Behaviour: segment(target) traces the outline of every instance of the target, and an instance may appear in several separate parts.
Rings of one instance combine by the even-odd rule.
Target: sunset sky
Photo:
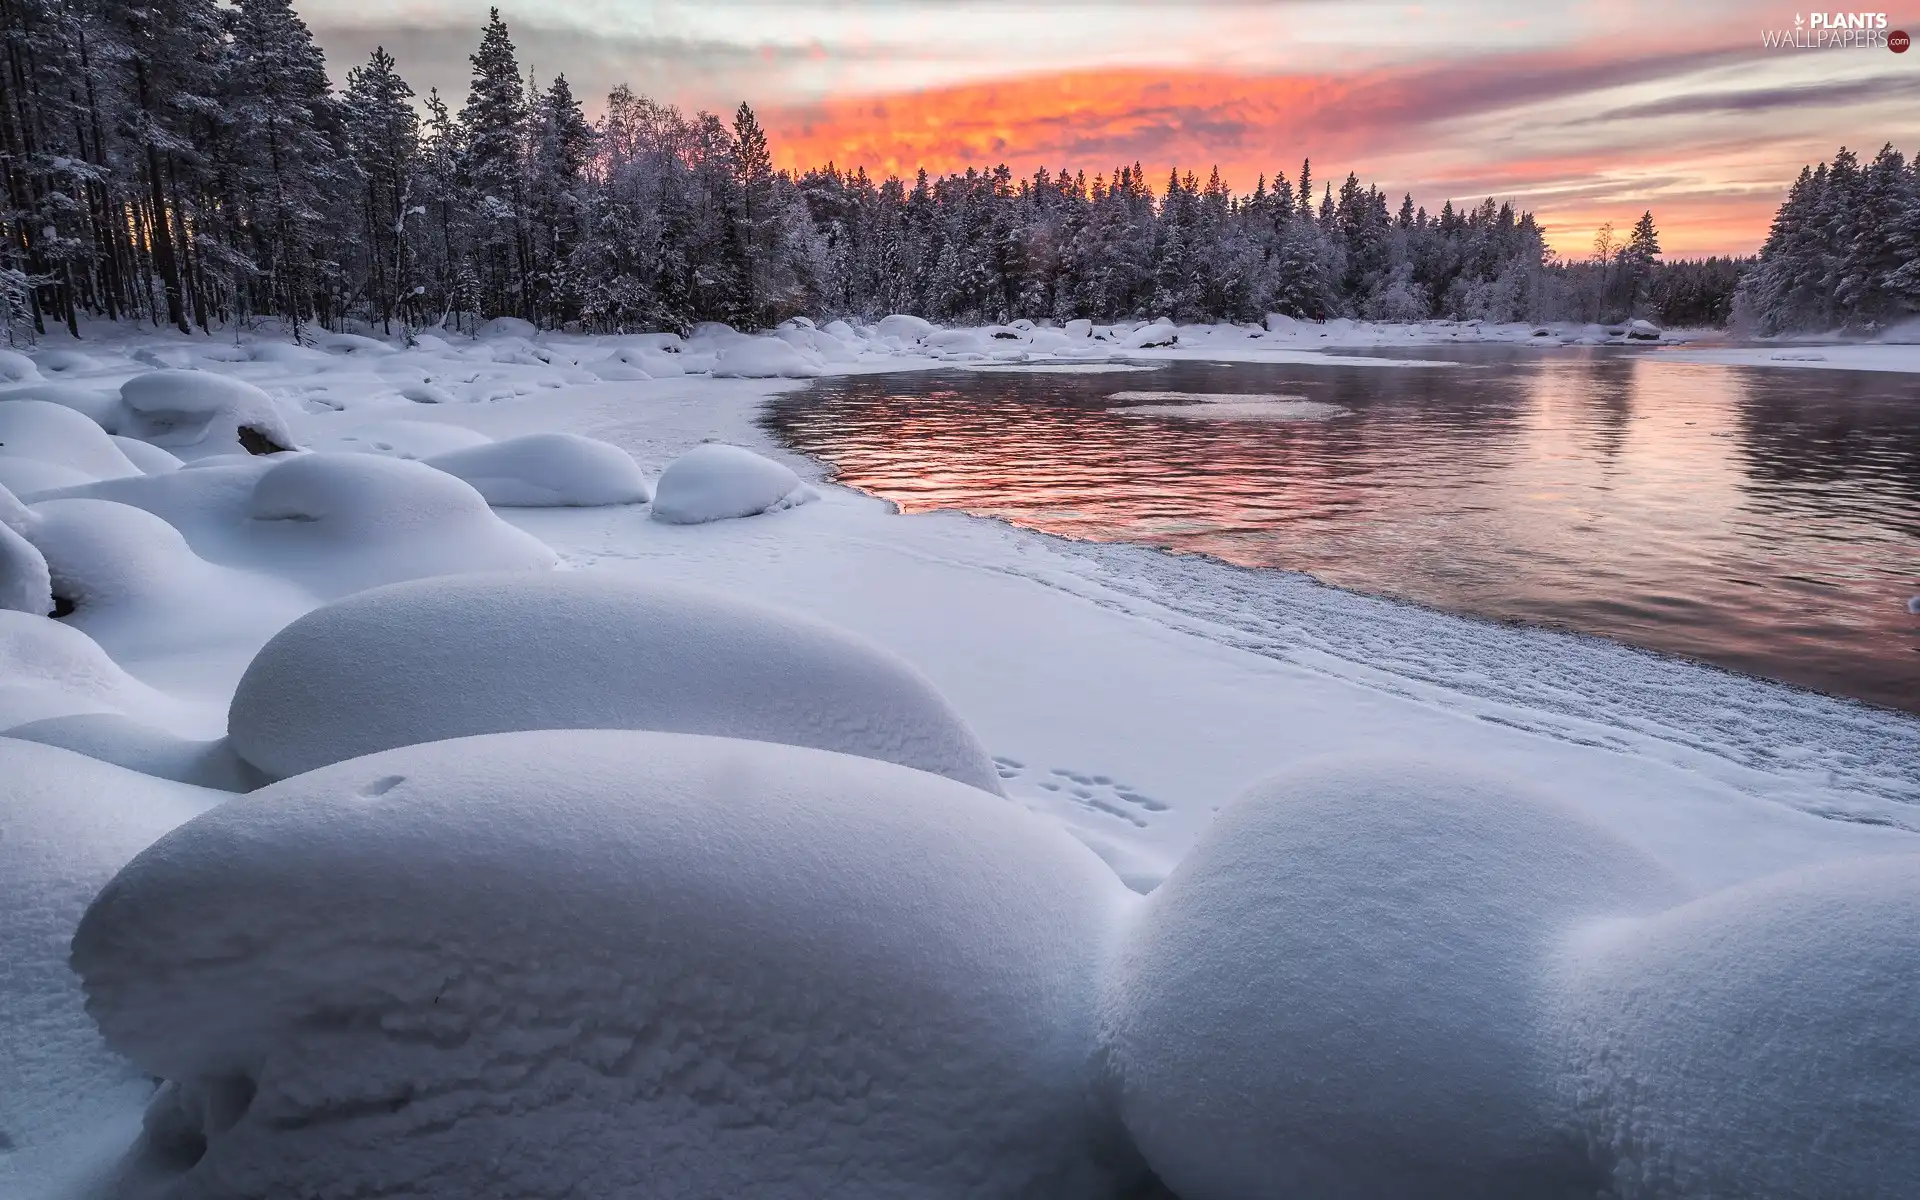
[[[501,5],[525,64],[543,80],[563,71],[590,106],[616,82],[685,107],[729,112],[744,99],[763,115],[780,166],[862,165],[879,174],[1008,164],[1023,175],[1042,165],[1099,171],[1140,160],[1159,186],[1171,166],[1203,175],[1215,164],[1238,191],[1311,155],[1317,178],[1336,180],[1348,171],[1431,208],[1494,196],[1534,210],[1560,253],[1584,254],[1600,221],[1624,225],[1651,206],[1669,256],[1755,250],[1784,189],[1801,166],[1848,144],[1868,156],[1885,141],[1920,151],[1920,51],[1897,56],[1884,49],[1764,49],[1763,30],[1794,27],[1794,9],[1728,0],[1397,4],[1327,0],[1190,0],[1182,4],[1119,0],[700,0],[575,0]],[[448,0],[295,0],[327,51],[336,77],[383,43],[420,93],[435,84],[458,105],[486,5]],[[1920,32],[1919,9],[1889,12],[1890,27]]]

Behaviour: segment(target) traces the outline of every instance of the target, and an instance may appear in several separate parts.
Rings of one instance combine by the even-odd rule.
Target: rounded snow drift
[[[233,744],[243,758],[276,779],[391,747],[476,734],[528,729],[615,728],[710,734],[819,748],[898,763],[1000,794],[999,780],[990,756],[930,683],[894,655],[824,622],[700,590],[603,574],[450,575],[363,592],[307,614],[277,634],[252,661],[234,694],[228,723]]]
[[[88,482],[143,474],[99,424],[74,408],[44,400],[0,399],[0,457],[9,460],[28,460],[67,469],[82,477],[78,482]]]
[[[706,443],[687,451],[666,468],[656,484],[652,513],[655,520],[673,524],[697,524],[787,509],[818,499],[818,494],[787,467],[741,447],[718,443]]]
[[[148,1139],[201,1150],[178,1185],[187,1194],[310,1197],[835,1196],[1111,1197],[1130,1153],[1094,1101],[1092,1017],[1099,964],[1130,901],[1100,860],[1060,829],[974,789],[889,764],[762,742],[605,730],[515,733],[414,746],[337,764],[232,800],[157,842],[102,891],[74,936],[73,961],[107,1042],[169,1083],[148,1113]]]
[[[546,433],[523,436],[442,453],[425,459],[428,465],[458,477],[473,486],[492,505],[502,507],[591,507],[645,503],[651,495],[636,463],[623,449],[605,442],[570,433]]]
[[[1611,1169],[1610,1194],[1625,1200],[1679,1200],[1692,1197],[1801,1197],[1810,1200],[1896,1200],[1911,1196],[1920,1173],[1920,1029],[1913,984],[1920,971],[1920,853],[1830,862],[1754,881],[1595,937],[1576,957],[1564,989],[1572,1016],[1575,1096],[1600,1159]]]
[[[0,521],[0,608],[40,616],[47,616],[54,611],[51,574],[44,555],[30,542],[5,521]]]
[[[294,448],[291,432],[266,393],[252,384],[231,377],[193,369],[167,369],[137,375],[122,385],[121,396],[127,415],[117,432],[160,445],[183,459],[235,453],[266,454]]]
[[[1106,1009],[1108,1051],[1123,1119],[1154,1171],[1184,1200],[1299,1195],[1317,1199],[1593,1196],[1595,1179],[1571,1119],[1557,1104],[1554,1046],[1544,1017],[1551,964],[1559,946],[1583,921],[1659,909],[1679,898],[1679,886],[1645,856],[1552,801],[1448,763],[1371,761],[1320,766],[1258,786],[1230,803],[1147,903],[1111,971]]]
[[[814,378],[825,374],[824,364],[816,353],[800,349],[777,336],[743,337],[719,348],[712,374],[715,378]]]
[[[4,730],[4,736],[61,748],[145,775],[227,792],[244,792],[266,782],[234,754],[224,738],[195,741],[117,713],[81,713],[32,721]]]

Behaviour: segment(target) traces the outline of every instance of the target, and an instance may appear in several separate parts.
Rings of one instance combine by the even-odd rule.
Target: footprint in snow
[[[997,755],[994,760],[999,778],[1018,784],[1022,782],[1041,791],[1144,829],[1153,815],[1168,810],[1167,804],[1125,783],[1103,774],[1095,774],[1064,767],[1049,768],[1043,773],[1029,771],[1025,762]]]

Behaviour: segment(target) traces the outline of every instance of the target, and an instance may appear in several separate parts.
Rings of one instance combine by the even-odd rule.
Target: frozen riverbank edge
[[[683,526],[649,519],[643,505],[495,509],[553,551],[562,568],[689,584],[809,614],[857,631],[925,673],[993,754],[1006,796],[1090,845],[1136,892],[1156,888],[1228,799],[1262,778],[1315,757],[1438,752],[1534,784],[1702,893],[1826,859],[1920,849],[1920,721],[1578,637],[1492,625],[1323,587],[1303,578],[1133,547],[1081,545],[950,512],[901,517],[886,503],[825,481],[821,466],[775,446],[758,421],[767,398],[831,372],[913,370],[971,362],[1055,368],[1171,357],[1317,360],[1298,333],[1270,339],[1242,329],[1181,330],[1177,346],[1119,345],[1158,337],[1137,329],[1071,356],[1020,328],[844,338],[803,324],[750,340],[713,330],[686,342],[657,335],[596,339],[537,335],[505,325],[478,340],[429,338],[413,350],[347,337],[299,348],[282,341],[109,336],[39,348],[0,400],[36,393],[80,405],[157,366],[197,369],[254,383],[272,397],[286,436],[303,448],[428,458],[531,434],[583,434],[625,449],[648,480],[701,441],[731,442],[779,458],[819,487],[820,500],[753,518]],[[153,629],[102,629],[116,665],[155,692],[108,705],[194,738],[219,737],[235,684],[264,641],[320,599],[278,593],[240,620],[175,604]],[[1410,370],[1445,361],[1439,350],[1421,360],[1343,355],[1341,363]],[[110,1145],[114,1135],[82,1121],[86,1140]],[[159,830],[128,832],[124,854]],[[45,1146],[83,1159],[95,1148]]]

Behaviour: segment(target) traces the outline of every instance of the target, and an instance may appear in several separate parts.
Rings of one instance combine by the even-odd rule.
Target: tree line
[[[1169,316],[1181,321],[1257,320],[1269,311],[1305,318],[1548,320],[1724,320],[1740,270],[1735,260],[1663,264],[1651,216],[1586,262],[1556,260],[1532,215],[1494,201],[1433,212],[1358,181],[1317,179],[1310,161],[1236,196],[1219,178],[1175,173],[1155,187],[1136,163],[1092,176],[1070,169],[1016,177],[1006,168],[877,180],[862,170],[775,171],[765,132],[745,103],[730,118],[684,113],[619,86],[591,121],[562,74],[545,83],[523,74],[507,26],[494,9],[473,55],[471,88],[457,111],[435,90],[419,98],[381,48],[334,89],[309,30],[286,0],[0,0],[0,164],[6,183],[0,298],[10,331],[29,334],[90,317],[143,320],[191,332],[270,318],[293,326],[464,327],[498,316],[595,331],[683,329],[706,319],[762,327],[799,313],[868,317],[903,311],[946,322]]]

